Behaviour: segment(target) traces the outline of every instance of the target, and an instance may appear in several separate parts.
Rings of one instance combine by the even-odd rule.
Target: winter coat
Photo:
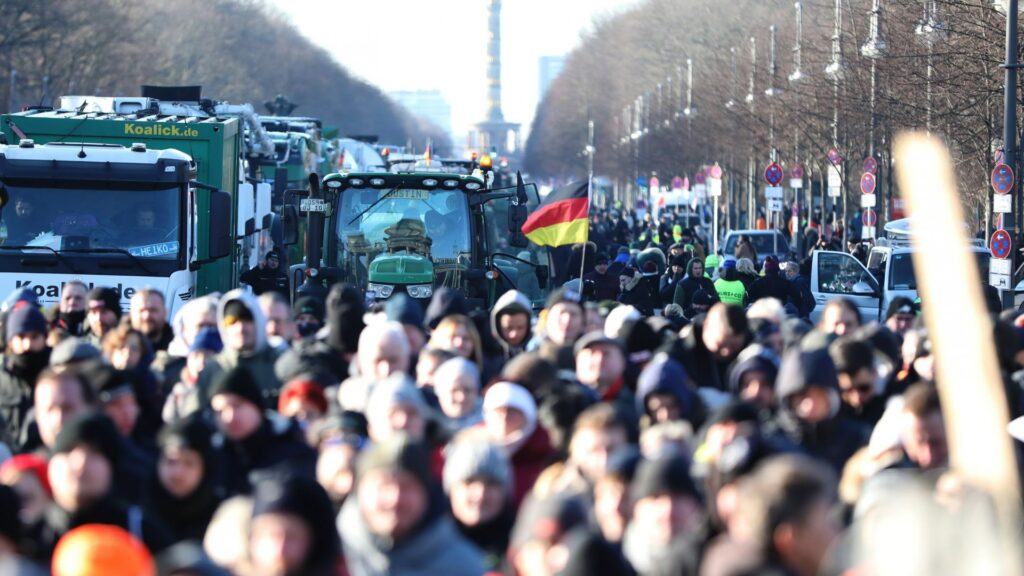
[[[720,359],[707,349],[702,338],[704,315],[695,318],[689,335],[682,339],[678,339],[668,346],[667,353],[681,363],[697,388],[705,387],[723,391],[727,389],[728,379],[734,359]],[[745,348],[745,344],[739,348]]]
[[[223,437],[218,456],[224,470],[226,495],[248,494],[255,479],[262,474],[275,471],[285,471],[304,476],[315,477],[317,454],[305,441],[296,423],[279,415],[275,412],[267,411],[264,415],[264,421],[250,437],[239,441],[233,441]]]
[[[784,305],[791,303],[799,310],[803,309],[802,295],[796,285],[789,281],[778,272],[772,272],[766,272],[764,276],[754,283],[750,290],[749,297],[750,302],[752,303],[763,298],[776,298]]]
[[[593,299],[599,302],[605,300],[616,300],[619,294],[619,288],[618,275],[613,273],[611,266],[604,274],[600,274],[595,270],[585,274],[583,278],[585,282],[591,282],[594,286],[594,294]]]
[[[0,356],[0,422],[6,426],[0,433],[0,441],[7,442],[16,453],[21,449],[20,442],[28,411],[33,407],[33,397],[36,378],[45,366],[49,352],[47,348],[45,355],[34,356],[18,356],[7,354]]]
[[[425,518],[415,529],[414,533],[406,535],[397,542],[374,534],[369,530],[355,497],[348,497],[337,520],[337,531],[341,534],[344,554],[349,572],[354,576],[383,576],[395,574],[406,576],[481,576],[485,570],[481,551],[462,536],[445,510],[444,496],[437,491],[428,489],[431,501]]]
[[[251,312],[254,320],[256,341],[253,350],[243,352],[226,347],[208,362],[199,377],[199,385],[205,404],[209,402],[208,391],[211,385],[221,373],[226,372],[241,364],[247,366],[263,393],[266,406],[276,406],[281,385],[275,374],[274,367],[279,355],[268,345],[265,329],[265,319],[255,298],[239,289],[227,293],[219,302],[217,314],[218,325],[222,341],[228,342],[224,320],[224,310],[229,302],[237,300],[244,304]]]
[[[532,326],[529,326],[533,321],[532,306],[526,295],[516,290],[512,290],[502,295],[495,303],[490,315],[490,325],[491,331],[504,353],[504,358],[508,359],[524,351],[532,335]],[[527,314],[528,322],[528,332],[522,344],[514,346],[503,338],[500,329],[499,317],[511,313]]]
[[[685,278],[685,274],[673,275],[671,269],[661,276],[659,283],[659,295],[662,305],[665,306],[674,302],[675,291],[677,284]]]
[[[486,571],[500,571],[504,564],[505,557],[507,553],[512,530],[516,520],[516,511],[511,499],[507,499],[505,505],[499,515],[487,522],[474,526],[467,526],[454,519],[457,529],[464,537],[481,550]]]
[[[811,313],[813,312],[817,304],[813,294],[810,289],[809,281],[802,275],[798,275],[789,280],[796,288],[800,296],[800,303],[798,311],[801,318],[809,318]]]
[[[548,433],[542,426],[537,426],[532,435],[511,455],[510,460],[513,469],[514,483],[514,502],[517,509],[527,494],[531,491],[536,480],[555,456]]]
[[[139,506],[128,506],[109,496],[82,510],[72,513],[60,508],[56,503],[51,503],[44,516],[38,539],[40,546],[35,559],[49,566],[51,556],[60,538],[73,529],[88,524],[103,524],[117,526],[124,529],[143,542],[153,555],[158,554],[174,542],[168,530],[152,512]]]
[[[687,265],[685,278],[679,281],[676,287],[673,298],[673,302],[681,306],[687,318],[691,318],[695,315],[692,305],[693,296],[698,290],[702,290],[717,300],[717,292],[712,282],[704,276],[696,277],[692,274],[692,268],[695,263],[699,262],[703,264],[703,260],[694,257]]]

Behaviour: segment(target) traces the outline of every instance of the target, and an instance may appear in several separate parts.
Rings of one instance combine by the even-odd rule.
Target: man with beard
[[[10,442],[18,438],[27,413],[32,406],[33,398],[33,388],[40,372],[48,365],[50,350],[46,345],[47,321],[37,307],[27,302],[19,302],[11,311],[7,319],[6,326],[7,349],[0,366],[0,415],[6,424],[6,429],[2,431]],[[12,447],[16,449],[21,447],[12,442]]]
[[[87,314],[86,318],[88,330],[87,341],[98,348],[102,348],[102,341],[104,336],[115,328],[121,319],[122,311],[120,304],[120,295],[114,289],[107,287],[95,287],[87,294]]]
[[[130,304],[130,320],[133,328],[143,333],[149,340],[152,345],[154,352],[166,351],[174,336],[173,330],[169,327],[165,300],[163,294],[157,290],[150,288],[143,288],[132,297]]]

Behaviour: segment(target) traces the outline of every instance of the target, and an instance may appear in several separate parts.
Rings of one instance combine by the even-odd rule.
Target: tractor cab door
[[[815,308],[811,315],[811,321],[816,324],[820,317],[825,304],[830,300],[842,296],[852,301],[860,311],[861,317],[865,322],[877,319],[879,315],[880,305],[882,295],[880,285],[873,275],[853,256],[844,252],[822,251],[814,251],[813,256],[810,283],[810,288],[815,300]]]
[[[485,252],[499,277],[497,285],[503,289],[513,288],[525,294],[531,301],[536,309],[542,308],[550,291],[551,268],[548,248],[535,245],[527,240],[519,228],[526,214],[536,209],[540,202],[536,186],[532,183],[493,192],[515,191],[517,197],[489,199],[483,206]],[[501,295],[495,294],[494,299]]]

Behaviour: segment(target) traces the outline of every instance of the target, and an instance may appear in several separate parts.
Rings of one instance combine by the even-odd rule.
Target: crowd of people
[[[854,304],[841,298],[828,302],[813,326],[801,289],[769,258],[740,298],[730,296],[743,258],[711,260],[700,240],[688,232],[668,247],[670,276],[649,276],[644,251],[608,237],[583,282],[553,291],[540,312],[522,292],[505,291],[489,310],[470,310],[461,292],[440,288],[426,308],[402,295],[374,304],[353,286],[334,285],[324,302],[304,297],[292,302],[272,289],[256,298],[247,288],[191,299],[170,318],[163,294],[147,288],[131,294],[124,314],[118,290],[68,282],[52,307],[41,307],[30,288],[9,295],[0,314],[5,351],[0,370],[0,574],[208,575],[559,574],[653,575],[832,574],[872,572],[871,542],[883,533],[878,514],[914,488],[945,496],[922,500],[933,515],[954,517],[967,489],[950,490],[943,410],[935,387],[931,344],[914,302],[896,298],[882,323],[865,321]],[[1024,323],[1010,316],[997,319],[994,336],[1013,416],[1024,414],[1019,383],[1024,381]],[[629,298],[625,283],[601,281],[611,268],[602,252],[670,298],[655,305]]]

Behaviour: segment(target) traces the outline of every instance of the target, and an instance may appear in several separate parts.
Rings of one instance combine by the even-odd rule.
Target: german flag
[[[534,244],[541,246],[559,246],[586,242],[588,238],[589,185],[587,181],[573,183],[550,193],[536,211],[528,217],[521,230]]]

